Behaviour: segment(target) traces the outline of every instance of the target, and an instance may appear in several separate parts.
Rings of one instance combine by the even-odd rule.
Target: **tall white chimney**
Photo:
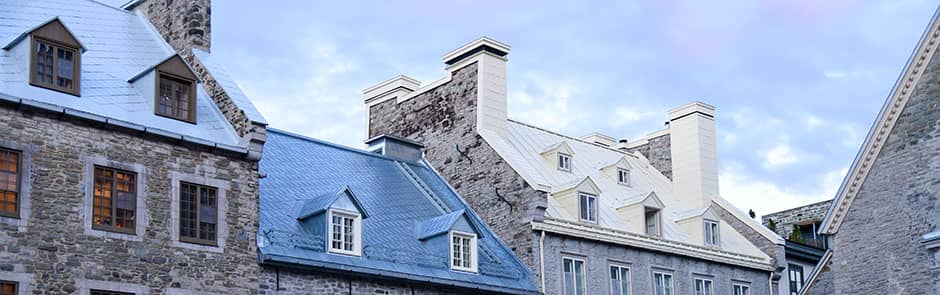
[[[719,192],[718,181],[717,150],[716,131],[714,118],[716,109],[710,105],[697,101],[669,110],[669,129],[671,145],[673,191],[686,209],[699,208],[709,203]]]
[[[510,46],[486,37],[482,37],[444,55],[443,60],[447,65],[447,70],[451,72],[475,62],[477,63],[477,108],[476,112],[478,132],[489,131],[501,136],[506,136],[508,132],[507,111],[507,77],[506,72],[507,56],[510,50]]]

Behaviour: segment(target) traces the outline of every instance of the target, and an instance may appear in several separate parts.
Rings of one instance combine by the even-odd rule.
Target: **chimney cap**
[[[397,136],[384,134],[367,139],[364,143],[370,146],[383,141],[392,141],[403,144],[412,146],[418,148],[425,148],[425,145],[419,142]]]
[[[452,65],[479,52],[484,51],[504,58],[510,52],[510,46],[506,44],[492,39],[488,37],[483,36],[445,54],[442,59],[448,65]]]
[[[388,94],[395,92],[397,90],[403,90],[406,94],[412,92],[420,87],[421,83],[419,80],[403,75],[398,75],[369,87],[368,87],[363,90],[363,98],[368,103],[375,99],[384,97]]]
[[[618,139],[620,140],[617,142],[622,143],[628,143],[628,139],[624,139],[626,138],[622,139]]]
[[[691,114],[698,113],[709,118],[714,118],[715,114],[715,107],[711,105],[698,101],[694,101],[675,108],[669,111],[669,121],[674,121],[681,118]]]

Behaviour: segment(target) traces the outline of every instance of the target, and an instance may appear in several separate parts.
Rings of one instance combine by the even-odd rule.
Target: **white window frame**
[[[720,223],[717,221],[706,219],[703,222],[703,227],[704,245],[712,247],[720,247]]]
[[[470,272],[474,273],[478,272],[478,241],[476,234],[457,231],[451,231],[448,236],[449,243],[449,248],[448,252],[450,253],[448,260],[452,270],[459,271]],[[455,236],[463,238],[469,238],[470,242],[470,267],[466,268],[458,265],[454,265],[454,256],[459,253],[455,253],[454,242],[454,238]]]
[[[693,294],[698,295],[714,295],[714,281],[710,279],[699,277],[694,277],[693,280]],[[701,293],[698,288],[700,282],[702,287]]]
[[[562,256],[562,266],[560,272],[562,276],[561,285],[561,294],[566,295],[583,295],[587,294],[587,285],[586,287],[587,279],[587,266],[585,260],[583,259],[570,256]],[[567,289],[565,283],[565,274],[564,267],[567,260],[570,260],[571,262],[573,280],[577,280],[575,287],[575,294],[570,294],[566,293]],[[575,267],[577,262],[581,262],[581,273],[582,275],[579,279],[577,276],[577,272],[575,272]]]
[[[328,252],[337,254],[357,256],[361,256],[361,214],[354,212],[332,208],[327,211],[328,213],[326,222],[327,228],[326,245]],[[353,251],[348,251],[344,249],[335,249],[332,247],[333,231],[333,217],[334,215],[353,219]]]
[[[749,284],[735,283],[733,283],[733,295],[750,295],[750,288]]]
[[[557,166],[558,170],[569,172],[573,171],[572,170],[572,166],[571,155],[559,152],[558,154],[557,152]]]
[[[629,169],[619,168],[617,170],[617,176],[618,184],[626,186],[631,186],[631,172]]]
[[[582,192],[578,192],[578,208],[579,220],[590,223],[598,224],[598,211],[597,213],[599,207],[598,202],[598,196],[593,194]],[[593,207],[589,206],[592,205],[588,202],[582,202],[582,198],[587,198],[588,201],[593,201]],[[582,203],[587,204],[587,208],[582,208]],[[586,212],[587,216],[581,216],[582,212]]]
[[[612,270],[616,268],[617,270],[617,274],[619,277],[619,285],[622,287],[624,280],[627,284],[627,289],[621,289],[619,293],[615,293],[613,289],[614,278],[609,278],[609,282],[608,286],[609,290],[609,294],[614,295],[628,295],[632,294],[632,275],[633,273],[630,267],[624,265],[612,263],[608,265],[608,276]],[[628,277],[624,278],[623,275],[623,270],[626,270]]]
[[[661,294],[666,295],[676,295],[675,284],[675,277],[672,273],[663,271],[653,271],[652,285],[653,293],[657,295]],[[669,278],[669,283],[668,285],[663,282],[662,286],[666,289],[658,290],[657,287],[657,275],[660,275],[663,279],[661,280],[665,281],[665,277],[668,276]],[[663,293],[656,293],[660,291]]]
[[[648,235],[657,236],[661,236],[662,232],[662,225],[661,218],[662,210],[658,208],[648,207],[644,207],[644,232]],[[649,231],[649,220],[646,215],[651,210],[655,210],[655,218],[652,219],[655,221],[655,232],[651,233]]]

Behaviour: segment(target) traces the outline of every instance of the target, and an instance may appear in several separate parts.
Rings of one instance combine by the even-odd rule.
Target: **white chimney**
[[[671,145],[673,191],[687,209],[699,208],[707,204],[719,193],[718,179],[716,129],[714,120],[715,108],[710,105],[697,101],[669,110],[669,129]]]
[[[506,136],[508,132],[507,111],[507,79],[506,70],[507,56],[510,50],[510,46],[486,37],[482,37],[444,55],[442,60],[448,65],[447,69],[450,73],[473,63],[477,62],[477,125],[478,131],[489,131],[501,136]]]

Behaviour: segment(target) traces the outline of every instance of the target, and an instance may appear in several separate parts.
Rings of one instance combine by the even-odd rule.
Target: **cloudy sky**
[[[575,136],[597,131],[619,138],[635,139],[662,128],[668,109],[696,99],[717,106],[721,194],[742,209],[764,214],[833,197],[865,134],[938,4],[925,0],[765,0],[705,1],[594,1],[592,6],[580,1],[389,1],[370,3],[363,1],[226,1],[213,2],[213,53],[227,61],[228,69],[272,126],[360,148],[365,135],[365,111],[360,90],[400,73],[428,83],[445,76],[440,55],[484,34],[512,46],[509,62],[509,117]]]

